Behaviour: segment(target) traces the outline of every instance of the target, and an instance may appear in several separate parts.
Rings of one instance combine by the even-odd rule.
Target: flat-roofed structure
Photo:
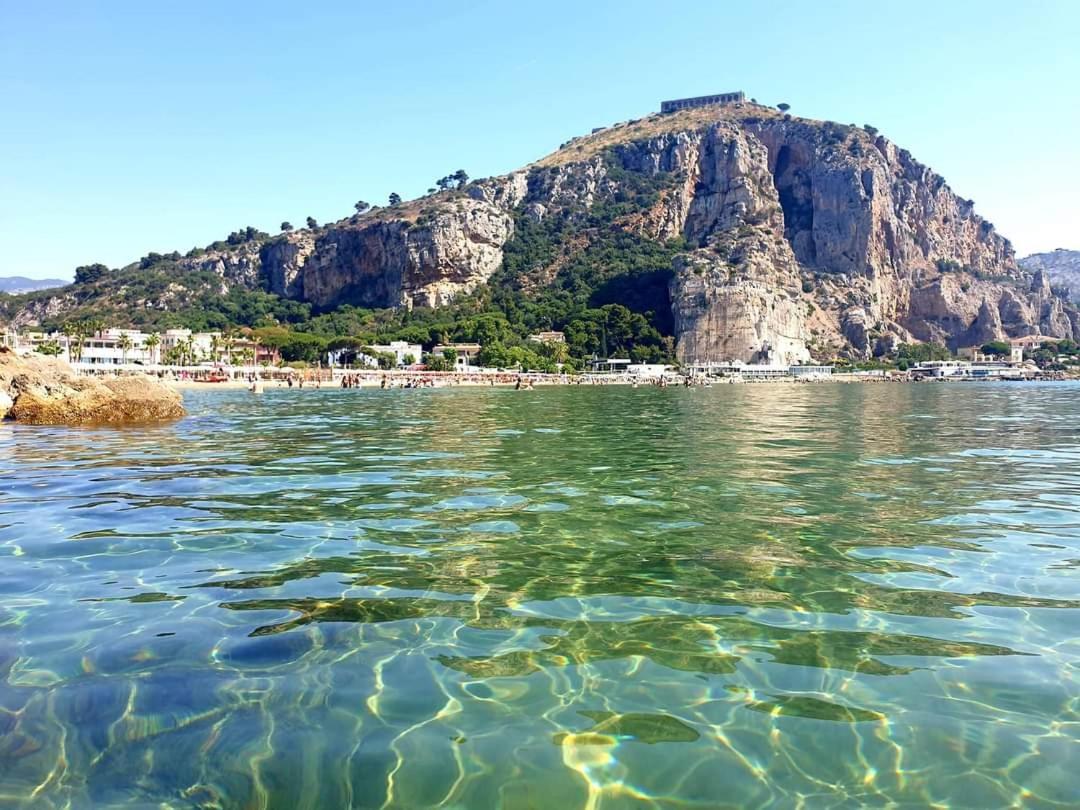
[[[475,366],[473,362],[477,357],[482,347],[480,343],[451,343],[435,345],[431,353],[437,357],[443,357],[448,350],[453,350],[454,356],[455,371],[466,371]]]
[[[548,343],[553,344],[565,344],[565,334],[561,331],[542,331],[528,336],[528,340],[532,342],[544,344]]]
[[[745,102],[745,94],[741,91],[705,96],[670,100],[661,102],[661,113],[669,113],[684,109],[693,108],[717,104],[729,104]]]

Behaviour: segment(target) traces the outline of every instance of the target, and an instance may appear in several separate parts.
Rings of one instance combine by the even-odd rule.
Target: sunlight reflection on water
[[[125,430],[0,429],[0,804],[34,807],[694,807],[951,805],[965,807],[1080,806],[1080,787],[1069,766],[1080,760],[1080,642],[1080,385],[836,385],[808,386],[727,386],[708,390],[560,388],[521,392],[499,390],[198,392],[187,395],[191,417],[173,425]]]

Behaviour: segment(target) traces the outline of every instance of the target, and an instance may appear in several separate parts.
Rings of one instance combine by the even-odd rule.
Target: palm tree
[[[144,338],[144,346],[150,353],[151,364],[155,365],[158,363],[155,359],[156,354],[155,350],[160,346],[161,340],[159,333],[153,333]]]
[[[126,333],[121,336],[118,342],[119,347],[122,353],[122,364],[126,366],[128,353],[133,347],[133,343],[131,337]]]
[[[98,318],[89,318],[84,320],[85,336],[88,337],[98,337],[104,328],[104,321]]]
[[[62,330],[66,340],[66,353],[68,362],[74,362],[81,354],[81,330],[79,324],[75,323],[68,323],[63,325]],[[78,348],[72,346],[72,339],[76,341]]]
[[[226,363],[231,366],[233,362],[233,352],[237,337],[237,335],[234,329],[230,327],[224,333],[224,339],[226,355]]]

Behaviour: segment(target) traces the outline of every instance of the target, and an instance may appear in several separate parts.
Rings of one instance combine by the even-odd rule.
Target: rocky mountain
[[[0,293],[17,294],[47,289],[62,287],[70,282],[58,279],[36,279],[20,276],[11,276],[9,277],[0,277]]]
[[[1050,336],[1080,338],[1080,312],[1052,290],[1047,269],[1018,267],[1011,245],[937,174],[872,129],[797,118],[750,102],[654,115],[571,140],[550,156],[511,174],[477,181],[320,227],[252,237],[182,256],[158,257],[96,282],[24,300],[8,308],[8,319],[18,324],[53,320],[106,303],[122,292],[132,313],[165,311],[239,290],[256,290],[326,312],[342,305],[402,311],[453,306],[470,296],[490,302],[505,288],[532,299],[578,301],[583,307],[616,302],[645,315],[658,333],[673,336],[679,361],[689,363],[737,359],[790,361],[887,353],[901,342],[935,341],[955,347],[1037,332]],[[530,328],[564,328],[574,311],[546,304],[528,318]]]
[[[1018,264],[1025,270],[1033,273],[1041,271],[1047,276],[1053,286],[1062,288],[1073,302],[1080,302],[1080,251],[1060,248],[1050,252],[1033,254],[1019,260]]]

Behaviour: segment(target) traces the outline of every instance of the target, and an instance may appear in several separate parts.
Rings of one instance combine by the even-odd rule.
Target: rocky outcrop
[[[366,307],[386,307],[441,306],[484,283],[502,265],[502,248],[513,232],[513,217],[496,203],[463,195],[451,204],[433,211],[427,218],[412,221],[405,219],[381,219],[357,225],[351,223],[327,229],[299,267],[299,283],[304,299],[323,309],[346,303]],[[264,272],[284,289],[288,287],[289,271],[269,262]]]
[[[36,425],[119,424],[151,422],[180,418],[185,414],[180,395],[159,380],[144,375],[101,379],[76,376],[66,364],[58,360],[34,356],[20,357],[8,350],[0,350],[0,418]]]
[[[1080,303],[1080,250],[1069,250],[1060,248],[1050,252],[1034,254],[1019,260],[1018,264],[1025,270],[1032,272],[1043,272],[1050,283],[1061,290],[1065,297]]]
[[[302,282],[302,274],[304,266],[316,249],[316,240],[311,231],[298,231],[272,240],[262,247],[259,254],[261,265],[261,272],[268,290],[286,298],[300,299],[304,297]]]
[[[228,287],[234,285],[255,289],[260,286],[262,269],[259,243],[250,242],[233,247],[208,251],[196,257],[181,259],[178,263],[182,269],[214,273],[222,279],[222,292],[227,291]]]
[[[716,323],[739,323],[773,345],[790,345],[805,331],[796,327],[802,313],[786,304],[798,295],[800,279],[816,278],[807,300],[826,314],[811,329],[810,344],[846,347],[846,353],[863,357],[907,339],[945,342],[955,348],[986,334],[999,337],[1039,333],[1055,337],[1076,337],[1074,314],[1041,277],[1030,277],[1017,267],[1011,245],[974,212],[972,203],[955,195],[942,178],[885,139],[861,130],[829,123],[794,120],[784,116],[742,113],[691,132],[672,132],[616,149],[626,169],[675,172],[687,180],[669,206],[683,224],[682,233],[692,244],[715,241],[717,234],[765,224],[783,237],[758,251],[759,261],[734,270],[742,285],[754,281],[774,314],[771,324],[750,312],[741,296],[718,295],[718,284],[730,284],[722,274],[677,272],[672,293],[673,301],[702,301],[702,286],[717,311],[704,320]],[[681,346],[688,337],[694,349],[680,349],[680,356],[749,357],[751,346],[734,355],[732,343],[720,338],[711,349],[702,349],[701,335],[677,330]],[[688,323],[680,318],[676,302],[676,324]]]

